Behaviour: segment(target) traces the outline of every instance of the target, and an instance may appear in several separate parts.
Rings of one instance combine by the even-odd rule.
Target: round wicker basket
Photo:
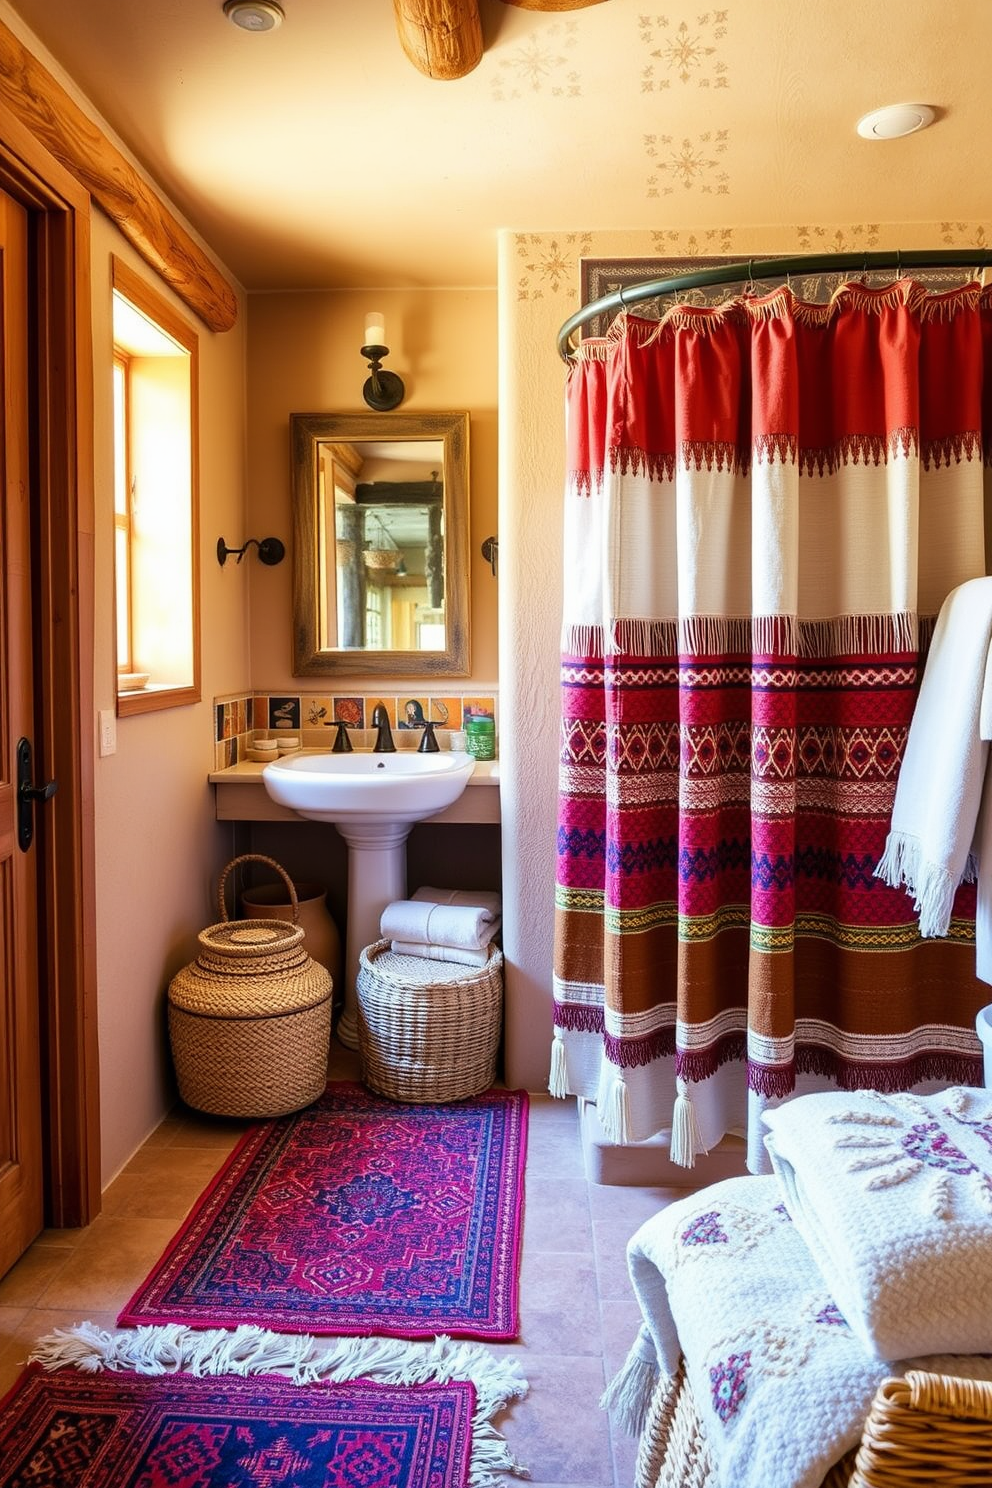
[[[243,861],[263,861],[284,878],[296,918],[299,910],[294,885],[277,862],[261,855],[246,854],[232,860],[222,872],[217,893],[222,920],[200,932],[198,956],[171,980],[168,991],[169,1034],[180,1094],[185,1104],[207,1113],[231,1116],[269,1117],[297,1110],[315,1101],[326,1087],[331,1020],[332,978],[325,968],[311,959],[304,947],[304,927],[279,919],[227,920],[224,886],[231,871]]]
[[[413,1102],[446,1102],[471,1097],[490,1087],[496,1077],[496,1062],[502,1023],[502,953],[494,947],[484,968],[475,968],[391,952],[389,940],[380,940],[362,950],[357,981],[359,1047],[365,1081],[375,1092],[394,1099]]]

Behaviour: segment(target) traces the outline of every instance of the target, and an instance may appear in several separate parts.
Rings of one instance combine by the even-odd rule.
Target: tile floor
[[[585,1181],[574,1103],[535,1093],[531,1098],[521,1290],[520,1341],[492,1348],[518,1356],[531,1391],[497,1422],[520,1461],[530,1469],[530,1488],[632,1488],[634,1442],[615,1431],[597,1404],[605,1383],[624,1359],[640,1317],[627,1280],[624,1252],[627,1239],[643,1221],[685,1190],[602,1187]],[[46,1230],[0,1283],[0,1399],[15,1381],[32,1340],[45,1333],[87,1319],[109,1329],[247,1123],[204,1117],[180,1108],[163,1122],[104,1193],[103,1213],[85,1230]],[[353,1078],[356,1058],[336,1044],[331,1067],[332,1077]]]

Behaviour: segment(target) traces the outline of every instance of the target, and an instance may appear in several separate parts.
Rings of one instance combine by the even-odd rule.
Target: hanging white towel
[[[444,961],[474,967],[484,967],[490,958],[492,947],[488,946],[477,951],[449,945],[441,945],[412,941],[392,940],[390,949],[395,953],[416,956],[431,960]]]
[[[399,900],[386,906],[380,918],[380,933],[386,939],[446,946],[478,951],[488,946],[499,927],[500,918],[489,909],[470,905],[441,904],[429,901]]]
[[[966,581],[949,594],[940,611],[901,765],[885,852],[874,873],[893,887],[904,886],[914,897],[923,937],[941,937],[948,931],[954,895],[960,883],[978,878],[977,975],[992,982],[992,824],[980,818],[992,722],[992,577]]]

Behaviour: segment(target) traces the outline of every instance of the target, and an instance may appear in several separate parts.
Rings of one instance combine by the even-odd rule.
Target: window
[[[119,715],[195,702],[200,699],[198,585],[197,400],[198,338],[178,314],[137,275],[117,259],[113,260],[114,408],[115,612]]]

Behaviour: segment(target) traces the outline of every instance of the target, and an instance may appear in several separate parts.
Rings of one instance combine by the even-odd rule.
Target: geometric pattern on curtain
[[[594,1099],[607,1136],[622,1143],[672,1128],[672,1158],[687,1163],[730,1130],[748,1130],[750,1166],[763,1167],[759,1115],[765,1104],[822,1085],[890,1091],[983,1079],[974,1017],[989,995],[974,973],[974,887],[959,889],[947,938],[922,941],[910,896],[876,878],[923,663],[937,610],[952,587],[986,573],[992,422],[992,301],[976,284],[936,295],[907,279],[878,291],[847,283],[824,306],[800,302],[788,287],[707,310],[676,305],[658,322],[622,313],[606,337],[581,345],[567,377],[560,767],[555,932],[555,1021],[551,1089]]]

